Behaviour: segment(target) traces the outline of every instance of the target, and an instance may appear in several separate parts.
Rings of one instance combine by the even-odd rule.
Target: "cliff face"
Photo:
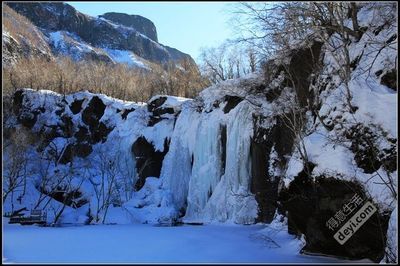
[[[7,66],[15,62],[20,58],[32,56],[41,56],[50,60],[52,56],[50,45],[46,42],[46,38],[44,34],[28,20],[24,17],[20,15],[6,5],[3,5],[3,25],[2,38],[3,42],[2,51],[3,52],[2,59],[3,64]]]
[[[130,27],[135,29],[139,32],[145,35],[155,42],[158,42],[157,33],[156,28],[153,22],[146,18],[138,15],[130,15],[122,13],[110,12],[108,12],[104,14],[99,16],[100,17],[111,21],[117,24],[123,25],[127,27]]]
[[[107,13],[97,18],[88,16],[76,10],[68,4],[55,2],[39,3],[28,3],[17,2],[13,3],[6,3],[14,10],[27,18],[43,32],[47,36],[56,33],[69,36],[73,41],[75,47],[83,46],[88,47],[88,53],[97,53],[100,60],[106,54],[115,61],[122,60],[112,55],[116,52],[126,51],[146,60],[157,63],[165,63],[171,61],[176,62],[180,60],[185,59],[194,64],[194,60],[188,55],[177,50],[170,48],[158,43],[156,29],[153,23],[149,20],[140,16],[129,15],[117,13]],[[69,54],[61,50],[54,44],[55,40],[50,37],[50,44],[55,54],[60,53]],[[76,49],[80,51],[83,49]]]

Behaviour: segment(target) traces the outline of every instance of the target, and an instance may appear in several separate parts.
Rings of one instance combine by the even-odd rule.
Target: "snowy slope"
[[[76,60],[82,60],[86,58],[96,58],[103,61],[124,64],[126,64],[131,67],[143,68],[144,69],[149,69],[144,59],[137,56],[131,51],[125,50],[121,50],[106,48],[101,48],[95,47],[83,41],[80,37],[75,34],[64,31],[58,31],[49,33],[49,42],[54,51],[58,55],[69,56]]]
[[[144,59],[141,59],[132,52],[130,51],[124,50],[120,50],[104,48],[103,50],[106,51],[108,55],[112,58],[114,62],[124,64],[126,64],[132,67],[136,66],[137,67],[141,68],[148,69],[148,68],[144,62],[143,63]]]

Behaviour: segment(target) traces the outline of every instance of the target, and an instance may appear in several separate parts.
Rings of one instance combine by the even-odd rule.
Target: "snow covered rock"
[[[283,205],[283,209],[288,212],[288,218],[289,234],[305,234],[306,244],[302,250],[312,253],[320,253],[351,258],[368,258],[374,261],[379,261],[384,255],[386,236],[381,232],[385,232],[388,228],[389,213],[379,210],[365,222],[361,228],[343,245],[338,242],[334,237],[336,231],[328,226],[328,222],[331,218],[335,219],[339,217],[336,213],[344,208],[354,197],[358,196],[363,200],[363,204],[367,201],[374,201],[367,196],[361,184],[353,181],[345,181],[341,180],[340,176],[324,176],[316,177],[315,181],[311,181],[307,176],[305,172],[301,172],[290,184],[288,188],[283,190],[280,194],[280,201]],[[356,211],[354,210],[345,213],[351,217]]]

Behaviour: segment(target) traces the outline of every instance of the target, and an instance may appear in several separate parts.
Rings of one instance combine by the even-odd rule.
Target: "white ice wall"
[[[161,175],[163,182],[163,188],[171,192],[175,206],[179,209],[186,206],[186,212],[183,218],[184,222],[218,222],[253,223],[257,215],[257,204],[254,196],[250,191],[251,174],[250,149],[250,140],[253,130],[252,107],[247,101],[243,101],[227,114],[224,114],[221,108],[216,108],[212,111],[199,113],[193,104],[186,105],[177,120],[171,139],[170,149],[164,160]],[[227,128],[225,175],[223,171],[221,129],[225,124]]]

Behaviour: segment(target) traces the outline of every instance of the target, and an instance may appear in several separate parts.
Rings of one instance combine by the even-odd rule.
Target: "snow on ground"
[[[3,251],[3,263],[143,263],[183,263],[187,262],[220,263],[238,262],[261,263],[275,262],[286,263],[292,262],[303,263],[346,262],[335,258],[302,255],[298,253],[301,242],[284,232],[274,235],[273,240],[279,247],[271,242],[265,233],[265,226],[261,225],[244,226],[240,225],[221,225],[162,227],[149,225],[104,225],[60,227],[46,227],[11,225],[4,218]]]
[[[138,67],[148,69],[150,68],[142,61],[144,59],[141,59],[131,51],[127,50],[121,50],[115,49],[103,48],[113,60],[117,63],[127,64],[129,66],[134,67]]]
[[[131,67],[136,67],[146,69],[150,69],[145,62],[146,61],[135,54],[131,51],[127,50],[122,50],[106,48],[100,49],[90,45],[84,41],[77,35],[66,31],[56,31],[49,33],[49,41],[52,46],[56,49],[58,53],[65,55],[70,55],[76,60],[81,60],[85,54],[93,52],[93,53],[102,54],[109,57],[116,63],[126,64]]]
[[[57,31],[49,33],[49,41],[52,46],[60,53],[64,55],[70,55],[76,60],[80,60],[84,54],[92,52],[96,52],[94,47],[83,41],[80,37],[75,34],[65,31]]]

